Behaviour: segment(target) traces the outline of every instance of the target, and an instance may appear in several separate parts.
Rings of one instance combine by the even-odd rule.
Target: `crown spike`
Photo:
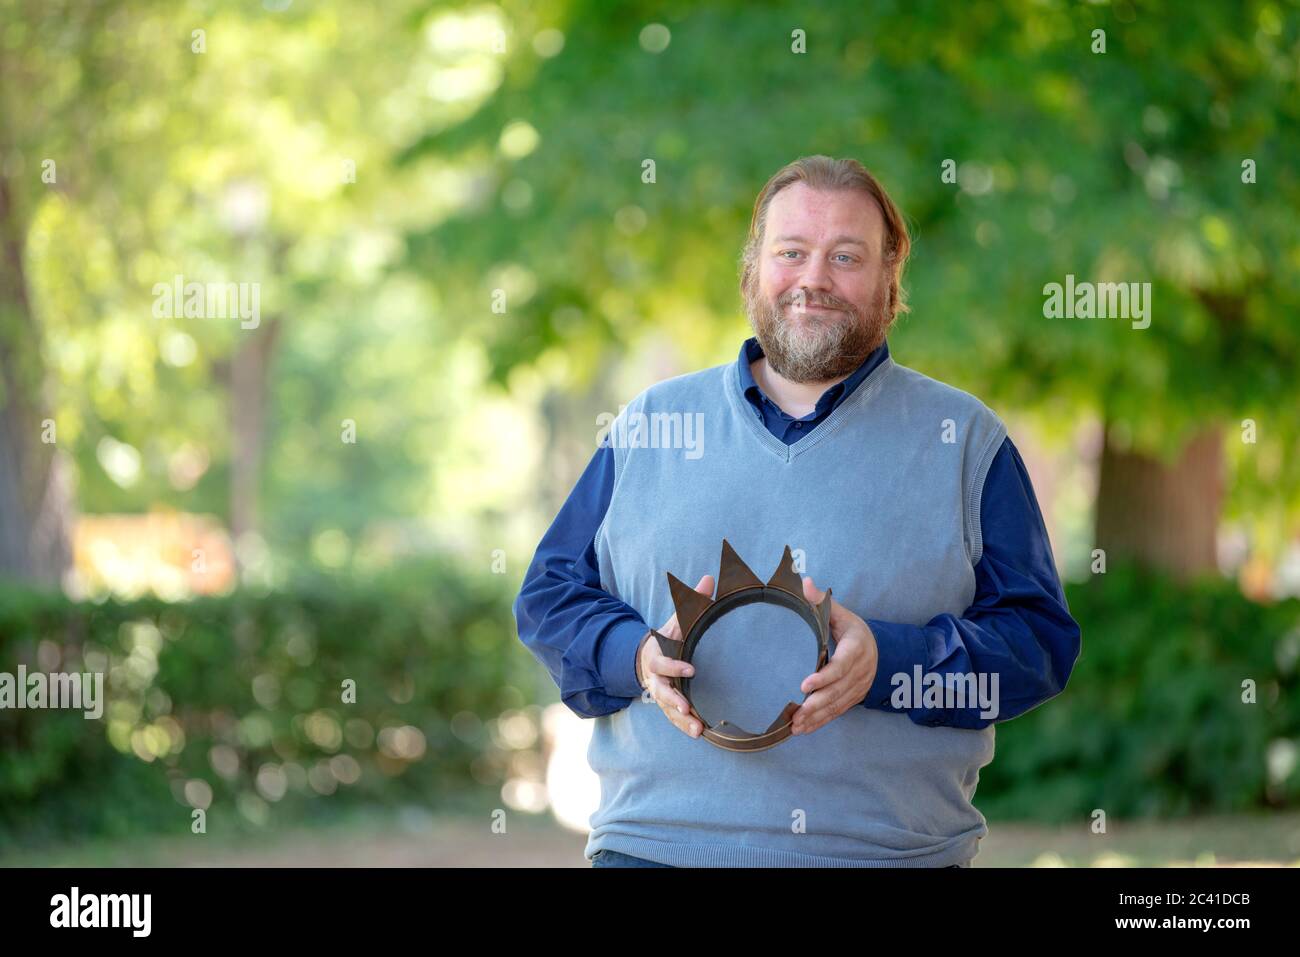
[[[800,599],[804,599],[803,588],[801,578],[794,570],[792,552],[787,543],[780,563],[767,583],[767,587],[778,588],[783,590]]]
[[[671,574],[667,573],[671,596],[675,609],[680,630],[684,640],[700,617],[713,603],[712,598],[694,590]]]
[[[650,634],[655,637],[662,653],[666,657],[680,659],[682,654],[683,646],[683,642],[679,640],[670,638],[660,633],[656,629],[651,629]]]
[[[715,600],[720,600],[725,596],[745,588],[762,587],[763,583],[740,558],[728,541],[724,538],[722,544],[722,551]]]

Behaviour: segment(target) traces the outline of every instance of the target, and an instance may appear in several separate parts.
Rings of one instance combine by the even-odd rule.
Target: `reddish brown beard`
[[[826,328],[834,334],[822,340],[820,347],[808,354],[799,354],[790,347],[784,331],[791,321],[782,313],[789,303],[774,303],[759,292],[757,282],[751,282],[745,291],[745,307],[748,319],[771,368],[785,379],[794,382],[817,382],[843,378],[853,372],[884,340],[890,324],[886,312],[889,289],[887,282],[881,281],[875,299],[867,313],[850,303],[826,297],[811,297],[809,304],[820,302],[848,314],[847,321],[843,316],[806,314],[814,321],[827,324]]]

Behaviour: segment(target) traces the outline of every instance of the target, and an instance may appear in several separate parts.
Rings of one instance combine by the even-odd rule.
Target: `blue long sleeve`
[[[982,555],[975,567],[976,591],[971,607],[960,616],[941,614],[922,626],[866,619],[876,638],[879,654],[876,678],[863,704],[868,707],[905,711],[915,723],[976,729],[1020,715],[1063,690],[1082,646],[1080,628],[1069,613],[1036,497],[1022,459],[1008,437],[990,465],[981,500]],[[895,674],[913,675],[918,664],[922,674],[957,675],[984,672],[998,674],[997,713],[994,717],[981,717],[981,706],[968,702],[965,708],[895,708],[890,702]]]
[[[602,442],[538,547],[513,607],[520,640],[548,670],[559,688],[562,702],[581,717],[599,717],[625,708],[642,692],[635,673],[635,654],[649,627],[632,607],[601,589],[593,541],[613,494],[614,464],[612,447]]]

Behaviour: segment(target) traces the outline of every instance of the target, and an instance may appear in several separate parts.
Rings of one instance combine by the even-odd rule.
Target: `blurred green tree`
[[[460,124],[432,128],[400,158],[409,164],[430,155],[488,157],[492,188],[486,200],[411,238],[415,261],[464,279],[448,295],[468,317],[463,334],[487,341],[497,378],[554,350],[591,358],[603,343],[628,343],[653,326],[699,361],[727,361],[735,352],[716,317],[737,314],[736,260],[761,183],[797,155],[853,155],[878,174],[914,224],[915,244],[909,282],[913,312],[892,337],[900,359],[1006,407],[1048,409],[1064,430],[1088,413],[1106,424],[1095,537],[1112,558],[1130,557],[1184,574],[1215,569],[1214,534],[1224,506],[1252,525],[1261,547],[1276,554],[1297,517],[1300,374],[1300,178],[1299,20],[1295,2],[1088,4],[1030,2],[820,4],[791,8],[748,3],[575,2],[545,7],[506,3],[513,28],[509,74],[491,99]],[[1151,323],[1046,317],[1045,285],[1077,281],[1152,283]],[[1221,475],[1230,465],[1236,476],[1225,503]],[[504,315],[490,307],[504,294]]]
[[[389,157],[423,127],[466,109],[465,100],[430,95],[434,72],[455,66],[462,51],[439,46],[434,28],[447,10],[411,0],[370,9],[339,5],[273,10],[190,0],[174,4],[0,2],[0,240],[0,408],[0,576],[56,580],[68,561],[66,527],[73,500],[69,483],[56,481],[60,448],[76,463],[78,505],[86,511],[132,511],[157,505],[220,513],[236,537],[255,531],[299,548],[324,521],[351,529],[377,514],[409,514],[421,497],[430,459],[404,452],[410,428],[438,421],[420,378],[441,364],[432,285],[403,267],[403,230],[435,221],[455,190],[436,163],[396,174]],[[178,276],[186,282],[257,284],[260,321],[155,314],[156,290]],[[340,443],[343,419],[359,420],[364,452]],[[54,421],[56,441],[42,440],[45,421]]]

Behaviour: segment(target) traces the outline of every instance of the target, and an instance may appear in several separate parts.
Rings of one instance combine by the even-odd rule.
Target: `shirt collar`
[[[887,340],[866,357],[862,363],[850,376],[828,388],[817,401],[815,413],[820,414],[837,405],[849,396],[861,383],[889,354]],[[764,352],[756,337],[750,337],[742,343],[737,362],[742,392],[752,404],[761,409],[761,403],[767,397],[754,380],[749,364],[762,356]]]

